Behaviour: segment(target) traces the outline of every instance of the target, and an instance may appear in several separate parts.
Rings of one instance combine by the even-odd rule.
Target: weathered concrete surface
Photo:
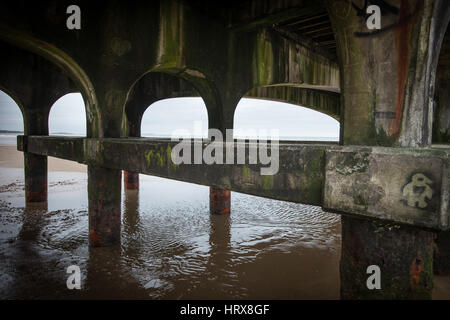
[[[73,80],[85,99],[89,137],[118,137],[123,135],[123,112],[131,91],[137,81],[150,72],[159,72],[173,75],[184,79],[194,86],[204,100],[208,108],[211,127],[223,129],[232,127],[234,109],[243,95],[256,86],[287,83],[306,84],[317,86],[339,87],[339,72],[336,62],[305,47],[268,30],[259,28],[250,32],[236,32],[227,27],[227,12],[232,9],[226,4],[209,5],[203,1],[200,7],[188,1],[154,1],[132,5],[128,2],[118,1],[99,4],[84,0],[78,3],[83,13],[81,30],[68,30],[65,24],[67,16],[65,11],[70,2],[62,1],[47,1],[45,5],[31,4],[20,0],[13,2],[5,2],[0,5],[0,38],[13,46],[18,46],[43,57],[56,65]],[[218,17],[197,8],[216,6],[216,12],[223,12],[224,16]],[[294,1],[293,5],[298,9],[306,6],[305,1]],[[147,38],[156,41],[142,41]]]
[[[450,231],[437,232],[437,236],[435,242],[433,268],[434,274],[447,276],[450,275]]]
[[[218,188],[212,187],[210,187],[210,213],[213,214],[221,215],[230,214],[231,200],[231,194],[230,190],[226,190]]]
[[[433,287],[433,268],[432,261],[433,239],[434,235],[429,232],[410,227],[342,216],[342,247],[340,271],[341,279],[341,299],[430,299]],[[379,266],[381,273],[381,289],[368,290],[367,280],[371,274],[367,274],[367,268],[372,265]]]
[[[277,86],[258,87],[253,89],[246,94],[244,97],[265,99],[289,103],[301,106],[315,110],[328,115],[339,121],[340,117],[340,96],[336,87],[334,91],[328,90],[322,90],[306,88],[292,85],[275,85]]]
[[[341,123],[341,140],[342,144],[418,147],[430,146],[431,140],[432,102],[435,71],[442,39],[450,17],[450,8],[446,0],[392,0],[383,17],[381,31],[367,33],[364,8],[368,1],[324,1],[330,17],[337,46],[338,62],[302,43],[284,36],[269,25],[296,17],[302,10],[323,10],[322,1],[313,2],[300,0],[249,2],[213,5],[211,1],[166,1],[144,2],[138,5],[123,1],[104,2],[79,1],[83,14],[81,30],[67,31],[65,10],[71,2],[51,0],[45,3],[18,0],[0,3],[0,40],[39,55],[59,67],[81,91],[86,103],[89,137],[109,139],[53,139],[30,137],[20,143],[24,151],[42,155],[53,155],[89,164],[91,240],[94,245],[115,243],[120,224],[120,169],[150,174],[285,200],[322,205],[324,188],[341,174],[337,172],[338,162],[326,172],[325,163],[328,155],[354,162],[355,158],[336,147],[312,145],[283,145],[280,151],[280,172],[274,176],[260,176],[258,165],[175,165],[169,161],[172,145],[166,141],[148,143],[141,140],[122,141],[111,139],[127,135],[138,135],[138,116],[129,127],[123,116],[133,114],[124,109],[139,79],[152,72],[166,73],[189,82],[204,100],[208,110],[209,128],[232,129],[234,111],[241,97],[256,87],[278,85],[300,85],[310,89],[339,88],[341,93],[339,116]],[[448,172],[448,152],[431,150],[415,151],[410,154],[402,149],[392,149],[407,165],[411,180],[403,183],[400,200],[398,191],[403,165],[398,159],[399,173],[383,174],[389,156],[360,149],[355,154],[366,155],[370,165],[367,171],[344,175],[350,186],[337,185],[343,190],[329,192],[330,209],[347,210],[356,215],[364,215],[441,229],[448,224],[448,194],[445,183]],[[434,234],[420,229],[396,229],[390,237],[374,231],[355,219],[347,217],[343,221],[344,237],[342,266],[342,292],[355,297],[364,297],[365,283],[353,277],[366,267],[379,248],[380,262],[388,261],[385,271],[393,282],[383,297],[431,297],[429,267],[432,263],[429,241]],[[305,100],[319,101],[327,112],[333,108],[327,99],[311,97]],[[403,200],[408,208],[395,213],[386,205],[391,202],[398,211]],[[408,270],[414,283],[405,291],[404,287]],[[359,238],[367,243],[367,249],[358,252]],[[337,201],[347,195],[351,205]],[[431,209],[432,215],[419,214],[423,209]],[[104,184],[108,187],[97,193],[95,188]],[[37,116],[44,120],[46,112],[37,112]],[[426,168],[423,158],[427,158],[432,165]],[[352,197],[344,188],[353,186]],[[431,184],[440,179],[440,187]],[[354,167],[345,165],[342,172]],[[401,252],[407,246],[407,257]],[[435,204],[439,193],[439,209]],[[416,255],[412,263],[409,253]],[[364,182],[352,179],[353,174]],[[38,128],[47,125],[39,121]],[[439,175],[439,162],[443,164]]]
[[[440,55],[439,56],[438,64],[436,74],[435,99],[433,129],[433,143],[450,143],[450,33],[448,26],[443,42]]]
[[[48,185],[47,178],[47,157],[26,152],[24,155],[25,183],[25,199],[27,203],[36,202],[46,202],[47,200]]]
[[[126,105],[125,106],[125,125],[124,136],[133,137],[141,137],[141,124],[142,118],[145,112],[152,103],[160,100],[179,97],[198,97],[200,96],[197,90],[187,81],[179,77],[159,72],[150,72],[137,81],[129,93]]]
[[[0,89],[8,94],[17,104],[22,112],[24,123],[24,133],[30,135],[48,135],[48,117],[51,107],[59,98],[68,93],[77,91],[75,84],[59,68],[40,56],[19,48],[10,46],[5,41],[0,41]]]
[[[135,190],[139,189],[139,173],[130,172],[125,170],[123,171],[124,181],[124,188],[128,190]]]
[[[450,143],[450,31],[450,27],[447,25],[447,30],[443,41],[436,72],[436,80],[434,112],[433,131],[433,143],[448,144]],[[436,240],[436,246],[434,256],[434,270],[436,274],[443,275],[450,275],[450,231],[438,233]]]
[[[91,246],[96,247],[109,246],[120,243],[121,223],[121,171],[116,169],[101,168],[92,166],[88,166],[88,184],[89,206],[89,241]]]
[[[228,15],[223,17],[227,20],[227,26],[232,30],[241,32],[256,29],[263,27],[269,27],[275,24],[294,19],[300,17],[312,15],[322,10],[323,10],[322,1],[294,0],[285,1],[275,0],[270,1],[252,0],[240,3],[239,6],[231,6]]]
[[[206,95],[202,94],[192,85],[186,80],[177,76],[158,72],[151,72],[142,77],[133,87],[129,94],[125,108],[124,136],[131,137],[141,137],[141,123],[143,115],[150,105],[157,101],[165,99],[181,97],[201,97],[204,99]],[[339,88],[335,87],[320,87],[316,86],[283,84],[263,87],[256,87],[245,94],[244,98],[253,98],[284,102],[293,104],[312,109],[328,115],[339,121],[340,113],[340,103]],[[204,100],[205,104],[207,108],[209,128],[219,128],[224,127],[217,124],[216,111],[212,102]],[[232,129],[232,123],[228,123],[229,127],[223,129]]]
[[[48,135],[48,118],[51,106],[64,94],[75,91],[75,85],[60,69],[43,58],[27,51],[9,46],[4,42],[0,40],[0,89],[10,95],[18,105],[22,113],[24,126],[24,134],[29,135]],[[30,153],[24,153],[25,199],[27,203],[36,202],[46,202],[48,197],[47,161],[47,157]]]
[[[388,5],[380,2],[383,8],[380,30],[370,31],[366,25],[366,12],[367,1],[357,0],[351,2],[327,0],[327,6],[335,35],[341,78],[341,142],[345,145],[424,147],[431,145],[432,106],[436,65],[444,33],[450,18],[450,8],[446,1],[438,0],[390,1]],[[342,220],[343,236],[341,264],[341,290],[343,298],[431,298],[432,278],[432,246],[433,232],[417,229],[394,228],[389,235],[378,233],[368,226],[370,221],[361,221],[351,216]],[[437,186],[426,187],[429,180],[423,173],[436,170],[439,164],[430,160],[431,166],[419,156],[391,164],[388,156],[365,156],[363,149],[361,154],[347,155],[341,154],[328,163],[327,178],[339,191],[333,190],[328,182],[325,194],[327,206],[338,206],[363,215],[371,211],[370,216],[398,216],[401,223],[410,218],[400,217],[407,212],[419,220],[418,225],[428,224],[432,220],[448,226],[448,204],[445,200],[448,189],[438,191],[440,204],[445,215],[435,216],[440,209],[431,203],[415,199],[421,197],[434,198],[435,190],[442,187],[446,179],[442,171],[432,178],[438,182]],[[362,277],[369,278],[364,272],[373,259],[384,266],[380,272],[390,275],[387,289],[370,294]],[[415,286],[407,286],[407,279],[410,273],[415,275]],[[421,260],[414,263],[410,261],[416,252],[421,254]],[[410,171],[409,164],[417,162],[417,171]],[[345,160],[343,171],[339,169],[339,159]],[[369,170],[364,169],[366,161],[371,164]],[[389,211],[388,205],[395,207],[397,211]],[[434,215],[424,210],[433,208]],[[381,177],[387,177],[386,181],[380,182]],[[445,157],[445,169],[449,158]],[[339,177],[343,181],[336,186]],[[412,181],[402,182],[406,177]],[[360,250],[363,243],[367,248]],[[337,199],[339,193],[344,199]],[[389,195],[389,201],[383,193]]]
[[[306,84],[320,86],[340,87],[340,79],[337,63],[328,58],[313,52],[304,46],[291,40],[284,38],[277,34],[267,29],[263,29],[257,33],[256,44],[252,61],[253,69],[253,87],[284,83],[295,84]]]
[[[430,227],[438,225],[443,229],[447,229],[449,225],[449,216],[448,205],[441,206],[443,195],[450,193],[448,182],[450,178],[446,172],[449,167],[449,158],[435,158],[421,152],[407,151],[400,152],[395,149],[385,148],[369,148],[365,150],[361,148],[344,147],[338,151],[327,152],[324,198],[324,208],[349,213],[353,213],[381,219],[396,221],[419,226]]]
[[[171,157],[172,150],[177,143],[166,139],[131,138],[125,139],[96,139],[45,137],[27,137],[19,136],[18,150],[69,159],[96,166],[148,174],[276,199],[324,206],[329,210],[441,230],[449,228],[448,192],[449,150],[441,149],[383,148],[377,147],[342,147],[335,145],[326,145],[281,143],[279,147],[279,172],[274,175],[260,175],[260,169],[269,165],[249,164],[249,152],[250,148],[259,152],[255,144],[247,143],[236,145],[234,149],[235,163],[238,145],[245,147],[246,164],[174,164]],[[416,174],[423,174],[428,180],[422,181],[431,188],[430,198],[423,196],[423,202],[414,199],[414,195],[417,190],[425,192],[427,187],[411,184]],[[198,143],[196,146],[204,150],[209,143]]]
[[[43,58],[21,49],[9,46],[4,42],[0,40],[0,89],[10,95],[18,105],[23,115],[24,127],[24,133],[28,135],[48,135],[48,118],[50,109],[54,102],[63,95],[72,91],[75,87],[73,83],[63,72]],[[30,153],[24,153],[25,197],[27,203],[36,202],[46,202],[48,189],[47,172],[47,157]]]
[[[120,169],[210,186],[283,200],[320,205],[322,201],[322,192],[324,177],[324,164],[326,145],[306,145],[287,144],[279,147],[280,165],[278,173],[272,176],[261,176],[260,171],[261,167],[266,167],[270,165],[249,164],[249,148],[258,151],[255,144],[242,144],[245,154],[245,164],[219,164],[205,165],[184,164],[176,165],[171,161],[171,152],[176,143],[169,140],[141,138],[137,139],[93,139],[50,137],[19,136],[18,148],[22,151],[26,150],[33,153],[58,157],[100,167]],[[237,163],[237,147],[234,148],[235,163]],[[199,143],[197,146],[204,149],[207,145]]]
[[[358,0],[353,2],[339,1],[328,1],[328,9],[335,33],[341,73],[341,93],[344,110],[341,116],[343,127],[342,137],[345,144],[363,144],[389,146],[399,145],[404,146],[427,146],[431,144],[432,108],[432,99],[434,95],[434,78],[439,51],[448,21],[450,12],[447,1],[437,0],[391,1],[390,5],[396,8],[396,13],[389,12],[383,15],[380,31],[372,33],[367,29],[364,14],[358,14],[356,7],[365,12],[365,1]]]
[[[85,163],[84,149],[83,148],[84,138],[80,137],[43,136],[19,136],[17,138],[17,146],[18,150],[40,155],[58,155],[58,158],[75,161],[81,163]],[[38,140],[42,142],[37,143],[33,142]]]

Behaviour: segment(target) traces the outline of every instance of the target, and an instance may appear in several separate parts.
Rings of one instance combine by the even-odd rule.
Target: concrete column
[[[230,214],[230,191],[228,190],[221,189],[214,187],[210,186],[210,213],[212,214],[216,214],[220,215],[225,214]]]
[[[25,195],[26,203],[43,202],[47,202],[48,198],[48,177],[47,156],[38,155],[26,152],[24,152],[24,163],[25,185]],[[36,109],[26,108],[24,111],[24,127],[25,135],[48,135],[48,115],[49,111],[45,108],[41,109]],[[49,103],[44,103],[44,105],[49,105]]]
[[[444,231],[446,232],[441,232],[437,234],[435,247],[434,256],[433,266],[434,274],[446,276],[450,275],[450,231]]]
[[[217,129],[221,131],[224,140],[229,138],[227,136],[227,131],[233,129],[233,123],[234,111],[242,96],[236,95],[232,98],[230,97],[227,99],[222,97],[222,101],[210,99],[211,95],[205,94],[205,92],[201,92],[202,97],[208,110],[208,121],[209,129]],[[231,194],[230,190],[222,189],[210,186],[210,214],[230,214],[231,202]],[[210,132],[208,132],[208,139],[211,139]],[[224,109],[228,111],[226,112],[222,113]]]
[[[144,100],[140,94],[141,92],[135,88],[132,92],[131,98],[127,102],[126,109],[125,107],[126,113],[124,129],[126,136],[131,137],[141,137],[141,128],[142,116],[146,109],[141,106],[146,104],[146,98]],[[139,190],[139,174],[137,173],[131,172],[124,170],[124,186],[125,190]],[[139,98],[142,98],[140,101]]]
[[[433,134],[433,144],[450,144],[450,66],[449,66],[447,75],[448,79],[438,79],[436,85],[436,91],[434,109]],[[450,51],[448,54],[449,58],[448,59],[450,62]]]
[[[139,188],[139,175],[138,173],[130,172],[125,170],[123,171],[124,177],[124,188],[128,190],[138,190]]]
[[[340,68],[341,84],[341,144],[418,147],[429,146],[431,142],[431,129],[432,109],[429,102],[433,94],[433,85],[439,47],[443,36],[442,30],[448,5],[440,0],[425,2],[417,0],[411,1],[394,1],[389,4],[397,8],[398,13],[382,14],[382,28],[376,34],[367,28],[365,17],[366,1],[356,0],[351,3],[343,1],[339,2],[329,0],[327,4],[337,43],[337,51]],[[433,285],[433,244],[435,233],[426,230],[347,216],[342,216],[341,299],[430,299]],[[371,274],[367,274],[367,267],[377,264],[381,273],[381,289],[369,290],[366,282]],[[382,29],[389,25],[395,27]]]
[[[120,243],[121,221],[121,170],[109,169],[91,166],[88,166],[88,187],[89,209],[89,235],[90,245],[94,247],[109,246]]]
[[[26,203],[41,202],[47,202],[48,196],[47,191],[48,187],[47,176],[47,157],[45,156],[37,155],[26,152],[24,154],[25,187],[25,195]]]
[[[448,25],[441,49],[438,62],[436,79],[435,92],[434,116],[433,127],[433,143],[438,144],[450,144],[450,25]],[[434,259],[434,273],[440,275],[450,275],[450,231],[438,233],[436,240]]]
[[[340,269],[341,291],[341,299],[431,299],[433,284],[433,275],[432,258],[434,234],[417,228],[389,224],[344,216],[342,216],[342,247]],[[367,281],[374,271],[367,272],[367,268],[374,264],[380,268],[381,289],[368,290]]]

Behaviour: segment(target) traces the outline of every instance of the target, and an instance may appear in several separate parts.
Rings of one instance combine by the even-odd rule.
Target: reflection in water
[[[44,213],[48,210],[47,202],[40,202],[36,203],[27,203],[25,208],[23,212],[23,219],[22,226],[18,235],[18,239],[25,241],[34,241],[38,240],[39,235],[46,222]]]
[[[122,244],[111,248],[89,248],[86,178],[86,173],[52,173],[49,177],[49,199],[48,208],[36,206],[23,207],[23,185],[11,186],[0,194],[0,270],[0,298],[46,298],[69,299],[73,298],[122,299],[300,299],[318,298],[338,299],[339,293],[340,217],[323,211],[317,207],[272,200],[236,193],[231,194],[231,216],[209,215],[209,188],[142,175],[140,191],[125,190],[123,194],[122,223]],[[66,289],[67,266],[78,265],[82,273],[82,291]],[[446,290],[437,277],[437,286]],[[15,182],[6,180],[5,185]]]
[[[140,220],[139,207],[139,190],[124,190],[124,195],[122,215],[123,233],[127,235],[122,241],[122,246],[124,249],[124,256],[139,256],[139,243],[140,241],[139,236],[142,232],[142,228]]]
[[[79,298],[116,299],[306,299],[314,298],[339,299],[340,216],[324,212],[318,207],[284,202],[232,193],[231,216],[209,215],[209,188],[142,175],[140,191],[123,191],[122,243],[114,248],[88,248],[88,225],[86,173],[51,173],[49,177],[49,197],[48,208],[37,205],[24,207],[22,183],[14,171],[1,171],[2,182],[8,185],[0,194],[0,297],[4,299],[18,298],[65,299]],[[82,290],[67,290],[67,267],[71,265],[78,265],[82,273]],[[448,278],[435,277],[435,298],[449,297]]]

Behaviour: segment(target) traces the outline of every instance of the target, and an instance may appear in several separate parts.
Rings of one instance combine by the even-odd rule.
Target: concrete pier
[[[450,24],[447,28],[442,45],[441,52],[439,56],[436,77],[434,103],[433,132],[433,143],[441,145],[450,143]],[[436,274],[450,276],[450,231],[442,231],[437,234],[434,258],[434,270]],[[447,202],[450,206],[450,195],[447,195]]]
[[[124,183],[124,188],[128,190],[138,190],[139,188],[139,173],[130,172],[125,170],[123,171]]]
[[[396,224],[388,224],[380,222],[342,216],[342,246],[340,270],[341,286],[341,299],[430,299],[433,287],[433,254],[434,234],[420,229]],[[378,266],[380,270],[380,289],[369,289],[367,283],[368,279],[372,274],[368,266]]]
[[[434,253],[433,270],[435,275],[450,276],[450,231],[443,231],[438,233],[437,234],[435,244]]]
[[[131,6],[125,1],[114,1],[101,5],[83,2],[81,12],[99,12],[98,16],[83,13],[82,29],[68,30],[65,21],[66,4],[55,0],[47,0],[45,4],[23,6],[22,1],[5,1],[0,4],[0,86],[18,103],[24,116],[25,134],[18,138],[18,149],[25,153],[25,184],[27,202],[47,199],[46,156],[52,156],[88,164],[89,231],[91,247],[119,244],[121,219],[121,173],[124,169],[124,189],[138,189],[138,174],[145,174],[210,186],[210,210],[212,214],[230,214],[230,191],[319,206],[342,215],[341,294],[344,299],[404,299],[431,299],[434,237],[439,232],[434,258],[446,260],[449,252],[444,235],[450,228],[449,197],[450,147],[449,143],[448,62],[450,47],[444,37],[450,18],[448,0],[391,0],[388,6],[381,1],[381,29],[371,30],[366,22],[367,1],[279,1],[248,0],[239,5],[201,0],[194,2],[177,0],[146,2]],[[279,170],[273,175],[261,174],[261,164],[250,163],[178,164],[170,158],[176,144],[168,138],[148,139],[140,137],[142,116],[149,105],[164,98],[200,96],[208,112],[208,127],[223,132],[233,127],[236,108],[243,97],[289,102],[324,113],[340,121],[340,144],[281,141],[279,145]],[[80,92],[85,102],[87,126],[86,137],[48,137],[47,121],[50,108],[58,98],[70,92]],[[381,273],[381,289],[369,290],[365,281],[369,276],[366,271],[371,264],[378,266]],[[245,141],[238,145],[247,151],[253,147]],[[204,141],[202,148],[207,148],[212,141]]]
[[[47,202],[48,183],[47,180],[47,157],[28,153],[25,153],[24,156],[25,180],[25,198],[27,203],[36,202]]]
[[[448,5],[436,0],[433,6],[420,1],[401,1],[397,3],[398,16],[383,16],[384,23],[396,25],[396,31],[387,30],[375,38],[358,16],[357,10],[345,11],[348,7],[346,2],[330,3],[330,17],[336,31],[338,58],[343,71],[341,81],[342,100],[345,105],[341,128],[341,142],[345,145],[369,145],[415,147],[427,147],[431,145],[431,119],[432,109],[429,105],[434,93],[425,79],[433,78],[437,65],[440,48],[448,20]],[[341,299],[431,299],[433,284],[433,250],[435,233],[429,230],[362,219],[358,217],[342,216]],[[367,191],[371,194],[363,199],[358,198],[365,191],[357,187],[358,181],[354,179],[355,184],[351,188],[355,190],[351,207],[364,211],[376,206],[377,215],[382,216],[387,207],[378,206],[385,193],[375,186]],[[432,183],[430,171],[411,172],[411,177],[398,183],[403,196],[409,194],[409,188],[421,185],[418,179]],[[365,282],[370,275],[364,270],[374,264],[381,272],[381,288],[371,290]],[[426,202],[418,203],[411,200],[403,201],[398,213],[407,212],[411,207],[426,208],[432,204]],[[421,53],[422,46],[428,46],[427,56]],[[399,168],[404,164],[391,162],[391,166]],[[434,34],[422,31],[430,26]],[[362,157],[360,163],[363,167],[365,161]],[[435,190],[427,185],[431,193]],[[389,204],[390,210],[396,205]],[[348,48],[358,48],[349,52]],[[344,196],[338,201],[346,201]],[[397,44],[391,46],[385,43]]]
[[[121,223],[121,171],[117,170],[91,166],[88,166],[88,185],[89,207],[89,237],[90,245],[96,247],[108,246],[120,243]]]

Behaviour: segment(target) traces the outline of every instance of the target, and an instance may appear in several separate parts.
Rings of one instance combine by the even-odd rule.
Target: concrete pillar
[[[443,232],[439,232],[436,237],[435,246],[433,266],[434,274],[439,275],[446,276],[450,276],[450,231]]]
[[[141,106],[146,103],[138,99],[142,97],[137,93],[141,93],[135,89],[132,92],[131,98],[127,102],[126,109],[126,113],[124,129],[125,134],[129,137],[141,137],[141,127],[142,117],[145,110]],[[131,172],[124,170],[124,186],[125,190],[139,190],[139,174],[137,173]]]
[[[379,30],[375,33],[367,28],[365,16],[367,1],[356,0],[351,3],[344,1],[339,2],[328,0],[327,5],[336,38],[341,80],[341,144],[418,147],[429,146],[431,142],[431,129],[432,109],[429,102],[433,94],[433,85],[439,47],[448,13],[447,4],[440,0],[425,2],[417,0],[409,1],[398,0],[389,3],[398,9],[398,13],[382,14],[382,26],[395,26]],[[433,285],[433,241],[436,234],[426,230],[347,216],[342,216],[341,299],[430,299]],[[381,272],[381,289],[369,290],[366,283],[369,276],[366,269],[371,265],[377,265]]]
[[[25,186],[25,195],[26,203],[43,202],[47,202],[48,198],[48,177],[47,156],[38,155],[26,152],[24,152],[24,164]],[[25,135],[48,135],[48,114],[49,112],[47,108],[37,109],[26,108],[24,111],[24,130]],[[46,107],[50,103],[43,103]]]
[[[123,171],[124,177],[124,188],[127,190],[138,190],[139,188],[139,175],[138,173],[130,172],[125,170]]]
[[[439,57],[436,75],[435,96],[434,112],[433,131],[433,143],[438,144],[450,144],[450,26],[449,24],[444,38]],[[440,275],[450,275],[450,231],[437,233],[436,243],[434,257],[434,273]]]
[[[210,213],[212,214],[216,214],[220,215],[225,214],[230,214],[230,199],[231,199],[229,190],[222,189],[210,186]]]
[[[433,284],[433,273],[432,258],[434,234],[417,228],[389,224],[346,216],[342,216],[342,247],[340,269],[341,291],[341,299],[431,299]],[[374,271],[367,272],[367,268],[373,264],[380,268],[381,290],[367,288],[367,281]]]
[[[24,154],[25,187],[25,195],[26,203],[41,202],[47,202],[48,198],[47,165],[47,157],[45,156],[37,155],[26,152]]]
[[[109,169],[91,166],[88,166],[88,187],[89,209],[89,237],[90,245],[94,247],[109,246],[120,243],[121,221],[121,170]]]
[[[230,110],[235,110],[237,105],[241,98],[241,96],[237,95],[232,98],[227,99],[223,98],[221,104],[229,106],[228,108],[223,107],[219,107],[219,102],[214,99],[210,99],[211,95],[205,94],[205,92],[200,92],[203,99],[208,110],[208,121],[209,129],[217,129],[221,131],[224,140],[227,139],[227,131],[233,130],[233,122],[234,112]],[[230,214],[231,202],[231,194],[230,190],[222,189],[210,186],[210,214]],[[208,133],[208,139],[213,139],[209,131]],[[221,114],[225,110],[229,111]],[[230,137],[233,137],[232,132]]]
[[[450,66],[449,66],[447,75],[448,79],[438,79],[436,85],[436,91],[434,109],[433,136],[433,144],[450,144]],[[450,51],[448,54],[449,58],[448,59],[450,62]]]

